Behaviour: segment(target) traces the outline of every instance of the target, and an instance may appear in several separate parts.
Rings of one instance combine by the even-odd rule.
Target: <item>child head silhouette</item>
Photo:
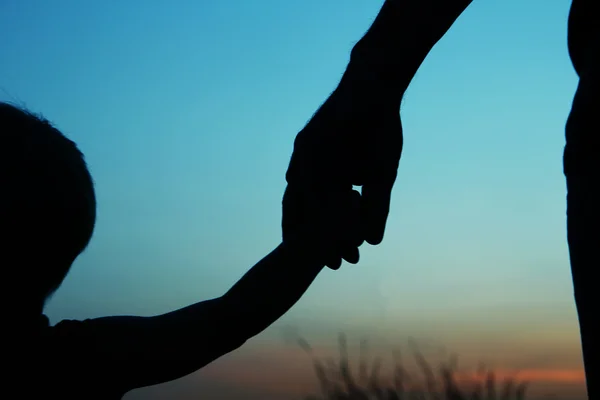
[[[41,314],[45,302],[62,283],[75,259],[85,249],[91,238],[96,218],[96,203],[93,182],[82,154],[75,144],[43,118],[7,103],[0,102],[0,182],[2,191],[0,197],[0,238],[0,246],[4,284],[13,287],[12,301],[18,313],[33,312]]]

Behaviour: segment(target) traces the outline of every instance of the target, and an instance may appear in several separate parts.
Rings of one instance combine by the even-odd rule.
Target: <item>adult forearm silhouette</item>
[[[332,193],[351,190],[353,184],[362,186],[361,219],[364,240],[374,245],[382,241],[390,205],[391,192],[395,181],[403,144],[403,134],[399,111],[401,100],[411,80],[429,52],[472,0],[387,0],[369,30],[352,50],[349,64],[338,86],[296,138],[292,157],[286,176],[288,187],[294,188],[293,193],[301,193],[307,207],[298,207],[299,213],[283,216],[284,242],[287,228],[303,218],[303,212],[319,207],[319,202],[327,202]],[[358,254],[349,250],[341,252],[343,258],[350,262],[358,261]],[[341,258],[329,255],[327,265],[335,270],[341,263]]]
[[[597,301],[593,300],[598,290],[596,277],[600,263],[600,155],[600,120],[598,114],[600,110],[600,28],[591,1],[581,0],[574,0],[571,7],[568,30],[568,43],[571,60],[579,78],[578,85],[566,126],[566,144],[564,152],[564,170],[567,186],[567,220],[568,240],[576,306],[578,314],[587,385],[588,397],[595,400],[600,398],[600,320],[598,316]]]
[[[473,0],[386,0],[375,20],[366,33],[352,49],[350,65],[350,71],[347,71],[347,77],[355,82],[366,81],[370,83],[380,83],[375,89],[395,98],[398,104],[419,67],[434,46],[444,35],[466,8],[471,4]]]

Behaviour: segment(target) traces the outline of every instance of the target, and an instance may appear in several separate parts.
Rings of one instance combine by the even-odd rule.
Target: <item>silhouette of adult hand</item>
[[[295,207],[283,215],[283,229],[284,241],[289,234],[288,229],[306,214],[317,215],[333,210],[332,203],[344,193],[352,190],[352,186],[362,186],[362,194],[359,198],[358,210],[354,218],[358,218],[361,238],[373,245],[379,244],[383,238],[390,205],[391,192],[396,178],[403,144],[402,127],[399,112],[399,95],[373,81],[351,79],[352,73],[343,78],[338,87],[296,137],[292,156],[286,176],[288,186],[287,197],[296,197],[292,202],[304,202],[303,207]],[[354,253],[337,254],[349,262],[354,261]],[[341,259],[332,263],[329,267],[339,266]]]
[[[283,199],[283,221],[284,243],[291,245],[313,260],[322,263],[332,269],[338,269],[341,265],[342,258],[355,265],[359,260],[359,254],[358,247],[363,243],[360,221],[360,193],[351,187],[348,189],[338,188],[322,191],[307,191],[297,185],[287,185]]]

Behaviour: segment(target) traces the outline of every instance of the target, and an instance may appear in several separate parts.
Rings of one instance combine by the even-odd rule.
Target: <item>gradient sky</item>
[[[13,101],[43,114],[82,147],[95,178],[99,204],[95,237],[45,311],[53,322],[115,314],[154,315],[221,294],[280,241],[280,203],[294,137],[336,85],[346,65],[352,45],[362,36],[384,1],[380,0],[132,1],[128,2],[0,0],[0,100]],[[424,62],[404,99],[402,115],[405,132],[405,146],[384,244],[377,247],[363,246],[361,264],[323,273],[304,297],[283,319],[238,351],[179,381],[130,393],[128,399],[157,398],[190,399],[295,398],[314,389],[310,360],[290,339],[297,331],[324,353],[335,350],[337,331],[345,331],[353,344],[366,335],[383,354],[411,337],[458,353],[467,367],[483,360],[506,374],[517,370],[535,382],[533,392],[582,395],[582,365],[565,236],[565,184],[561,165],[565,122],[577,82],[565,47],[569,0],[479,1],[474,2]]]

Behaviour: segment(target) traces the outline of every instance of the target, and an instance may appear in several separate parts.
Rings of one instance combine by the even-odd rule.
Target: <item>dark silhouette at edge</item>
[[[588,0],[573,0],[568,21],[568,46],[571,59],[579,80],[572,106],[566,125],[566,143],[563,163],[567,186],[567,233],[576,307],[578,313],[588,395],[589,399],[596,400],[600,398],[600,318],[598,318],[597,300],[592,299],[597,296],[596,269],[600,268],[600,214],[598,210],[600,203],[600,130],[598,112],[600,108],[600,26],[598,22],[598,13],[594,12],[593,3]]]

